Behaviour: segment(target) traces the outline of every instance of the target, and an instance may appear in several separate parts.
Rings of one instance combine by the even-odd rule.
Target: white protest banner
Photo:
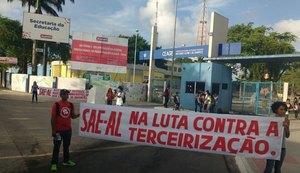
[[[103,105],[85,103],[81,103],[80,110],[79,135],[87,137],[123,142],[161,147],[211,153],[243,156],[248,157],[271,159],[280,159],[283,130],[282,124],[284,118],[245,116],[233,115],[197,113],[193,112],[149,109]]]
[[[66,19],[66,18],[44,15],[32,13],[24,13],[23,20],[23,31],[22,38],[36,40],[49,41],[63,43],[69,43],[70,29],[70,19]]]
[[[57,98],[61,96],[59,94],[60,90],[61,89],[50,88],[39,88],[39,95],[48,96]],[[87,99],[88,95],[89,95],[89,91],[87,90],[68,90],[70,91],[69,96],[70,99]]]

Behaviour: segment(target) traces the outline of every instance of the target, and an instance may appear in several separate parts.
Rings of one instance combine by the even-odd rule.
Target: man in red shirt
[[[75,166],[76,164],[72,161],[68,158],[70,158],[69,153],[69,147],[70,145],[72,132],[71,127],[71,118],[73,119],[78,118],[80,114],[75,114],[74,109],[74,104],[68,101],[69,95],[69,91],[65,89],[61,89],[63,90],[60,90],[60,94],[61,100],[60,100],[52,105],[51,120],[52,133],[54,146],[53,151],[51,165],[51,171],[57,171],[57,168],[59,153],[60,146],[63,140],[63,154],[64,158],[63,165],[70,166]]]

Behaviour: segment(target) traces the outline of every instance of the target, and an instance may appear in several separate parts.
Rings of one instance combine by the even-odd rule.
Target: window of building
[[[228,84],[227,83],[223,83],[222,85],[222,89],[225,90],[227,90],[228,86]]]
[[[211,94],[215,94],[219,95],[219,91],[220,85],[219,83],[213,83],[212,85],[212,89]]]
[[[196,93],[199,91],[205,91],[205,82],[196,82]]]
[[[187,81],[186,84],[185,93],[194,93],[195,82],[189,81]]]

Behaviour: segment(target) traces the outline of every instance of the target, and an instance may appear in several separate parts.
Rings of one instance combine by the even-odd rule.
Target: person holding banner
[[[51,165],[51,171],[57,171],[57,167],[60,147],[60,146],[63,141],[63,156],[64,158],[63,165],[68,166],[75,166],[76,164],[72,161],[70,159],[69,151],[69,147],[70,145],[72,132],[71,127],[71,118],[73,119],[78,118],[80,114],[75,114],[74,107],[73,103],[72,103],[68,101],[69,95],[69,91],[65,89],[61,89],[63,90],[60,90],[60,94],[61,100],[57,102],[52,105],[51,120],[52,134],[54,147],[53,149]]]
[[[289,127],[290,123],[288,119],[285,115],[288,110],[288,109],[287,105],[283,102],[278,102],[280,101],[273,103],[271,107],[272,111],[275,113],[275,117],[285,117],[284,123],[283,121],[284,132],[283,136],[281,153],[280,160],[275,160],[267,159],[266,166],[264,172],[265,173],[272,173],[273,168],[274,166],[274,171],[275,173],[279,173],[281,172],[281,168],[285,157],[286,151],[286,142],[285,138],[287,138],[290,136],[290,132]]]
[[[295,119],[298,119],[299,109],[299,103],[297,97],[294,97],[293,104],[294,111],[295,117]]]

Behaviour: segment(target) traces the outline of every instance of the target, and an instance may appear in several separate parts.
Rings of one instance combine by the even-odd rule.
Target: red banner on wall
[[[128,40],[123,38],[113,37],[107,37],[95,34],[88,33],[75,32],[73,35],[72,47],[71,68],[74,69],[81,70],[98,71],[109,72],[126,73],[127,62],[128,44]]]

